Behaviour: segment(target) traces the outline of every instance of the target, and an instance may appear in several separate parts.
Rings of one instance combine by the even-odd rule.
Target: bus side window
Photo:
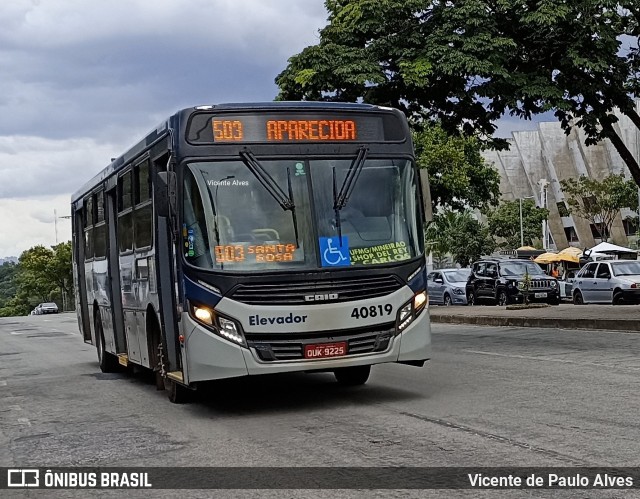
[[[106,230],[104,206],[104,191],[100,190],[94,196],[94,205],[96,213],[95,218],[96,222],[93,231],[93,246],[95,258],[106,258]]]
[[[118,211],[119,211],[117,228],[118,234],[119,249],[120,253],[128,252],[133,250],[133,224],[132,201],[132,192],[131,171],[129,171],[119,177],[118,182]]]
[[[151,198],[149,164],[149,160],[147,159],[135,167],[136,181],[135,203],[138,204],[143,203]]]
[[[89,260],[93,259],[93,235],[94,213],[94,196],[90,196],[84,199],[84,224],[85,246],[85,260]]]
[[[147,159],[134,168],[135,178],[135,189],[134,228],[134,237],[135,249],[144,248],[152,246],[153,238],[153,223],[149,172],[149,160]]]

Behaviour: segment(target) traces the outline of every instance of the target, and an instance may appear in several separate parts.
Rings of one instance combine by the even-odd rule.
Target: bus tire
[[[172,380],[165,378],[165,388],[167,391],[168,397],[170,402],[176,404],[182,404],[187,402],[190,400],[191,392],[188,388]]]
[[[334,374],[336,379],[339,384],[345,386],[356,386],[365,384],[369,377],[371,368],[370,364],[365,366],[358,366],[335,369]]]
[[[96,345],[98,357],[99,365],[100,368],[103,373],[111,373],[119,371],[119,363],[116,356],[106,351],[105,346],[104,334],[101,319],[99,313],[97,313],[95,319]]]

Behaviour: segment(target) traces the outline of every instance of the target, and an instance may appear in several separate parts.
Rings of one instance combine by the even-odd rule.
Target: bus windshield
[[[259,160],[259,166],[269,175],[257,175],[241,159],[230,161],[207,161],[187,164],[184,177],[182,238],[186,261],[200,268],[239,271],[315,269],[330,266],[364,266],[406,260],[422,253],[416,180],[411,160],[366,159],[349,197],[339,211],[335,209],[334,183],[340,190],[353,159],[313,160],[284,159],[274,160]],[[344,244],[340,249],[343,261],[328,262],[322,258],[321,249],[328,243],[338,245],[340,235]],[[276,184],[287,198],[280,200],[264,184],[266,179]]]

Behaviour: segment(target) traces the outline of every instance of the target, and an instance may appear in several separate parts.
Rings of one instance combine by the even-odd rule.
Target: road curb
[[[600,330],[618,331],[640,333],[640,321],[632,320],[608,319],[573,319],[551,318],[515,317],[475,316],[443,315],[431,315],[432,323],[467,324],[489,326],[532,327],[543,328],[571,329]]]

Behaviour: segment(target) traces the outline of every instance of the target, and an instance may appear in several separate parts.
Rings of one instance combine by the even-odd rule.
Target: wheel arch
[[[101,322],[102,320],[100,308],[96,299],[94,299],[92,305],[91,304],[92,310],[92,319],[91,323],[92,339],[92,344],[96,346],[97,337],[96,322],[99,317]]]
[[[162,334],[160,321],[158,313],[152,305],[153,304],[148,304],[146,309],[145,318],[147,345],[149,356],[150,367],[155,370],[158,366],[159,362],[158,353],[158,348],[161,342]]]

